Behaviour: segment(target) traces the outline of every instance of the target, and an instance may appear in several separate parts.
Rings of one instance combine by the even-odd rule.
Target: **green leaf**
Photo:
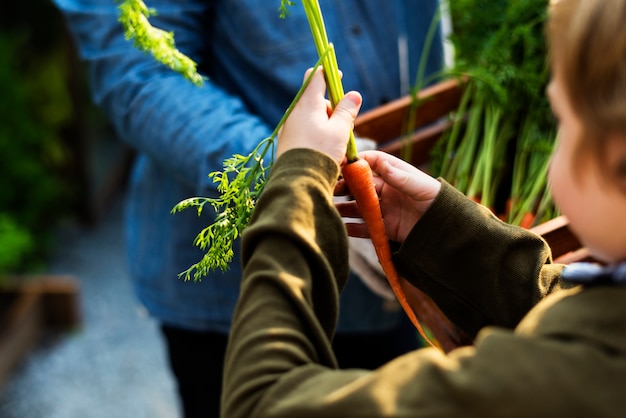
[[[202,86],[205,78],[198,73],[196,63],[177,49],[174,40],[174,33],[162,30],[151,25],[149,21],[150,16],[156,15],[156,9],[148,8],[142,0],[123,0],[118,7],[119,13],[119,21],[123,25],[126,39],[133,41],[134,46],[140,50],[151,54],[154,58],[174,71],[179,73],[197,86]]]
[[[289,0],[281,0],[281,3],[278,10],[280,14],[280,18],[282,19],[286,18],[289,14],[289,7],[294,6],[296,2]]]

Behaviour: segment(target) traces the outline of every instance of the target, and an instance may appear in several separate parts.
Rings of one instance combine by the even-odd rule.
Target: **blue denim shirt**
[[[183,281],[176,276],[199,260],[204,253],[192,245],[196,234],[212,221],[208,210],[200,219],[193,209],[174,215],[169,212],[177,202],[192,196],[216,196],[216,190],[207,173],[222,169],[222,161],[235,153],[248,154],[260,140],[270,134],[300,87],[305,70],[315,64],[317,56],[303,9],[298,1],[286,19],[279,19],[279,0],[147,0],[147,4],[159,13],[151,19],[153,25],[174,32],[177,46],[198,63],[200,72],[210,78],[204,87],[196,87],[136,49],[124,38],[114,0],[54,0],[65,16],[83,59],[88,62],[91,89],[95,103],[106,111],[120,138],[137,150],[138,156],[131,176],[126,213],[126,237],[130,270],[137,296],[152,315],[162,322],[191,329],[227,332],[239,291],[240,263],[237,253],[228,273],[217,272],[197,283]],[[346,91],[356,89],[364,96],[364,111],[407,93],[406,77],[413,84],[418,68],[423,42],[438,4],[436,0],[320,0],[330,40],[334,43]],[[371,293],[359,280],[351,279],[343,294],[338,332],[382,331],[396,325],[402,311],[385,309],[385,301]],[[443,49],[440,36],[434,42],[428,62],[428,73],[438,71],[443,64]],[[406,39],[409,53],[402,60],[399,56],[399,39]]]

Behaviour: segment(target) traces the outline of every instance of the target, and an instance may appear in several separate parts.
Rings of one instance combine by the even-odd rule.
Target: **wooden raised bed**
[[[81,319],[78,300],[78,284],[71,276],[30,276],[28,277],[13,277],[2,280],[8,282],[0,288],[0,392],[13,372],[37,344],[45,331],[64,331],[76,328],[81,324]]]
[[[458,107],[462,93],[462,81],[448,80],[429,87],[421,91],[418,98],[421,104],[416,108],[415,121],[416,130],[407,138],[405,127],[411,108],[412,98],[407,96],[396,100],[372,110],[363,113],[356,119],[354,131],[356,135],[374,140],[378,143],[380,150],[385,151],[397,156],[401,156],[403,147],[410,141],[410,162],[416,166],[426,170],[430,151],[442,134],[450,125],[447,116]],[[567,219],[562,216],[532,228],[532,230],[543,236],[551,247],[555,261],[565,263],[588,260],[589,256],[587,251],[569,229]]]

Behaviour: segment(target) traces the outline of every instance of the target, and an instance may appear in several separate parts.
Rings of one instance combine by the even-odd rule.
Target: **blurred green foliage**
[[[46,256],[52,244],[53,231],[60,220],[71,212],[74,193],[72,181],[67,174],[71,157],[63,138],[63,130],[72,123],[73,111],[66,80],[67,48],[63,30],[63,21],[51,2],[44,0],[32,0],[28,2],[3,2],[0,9],[0,76],[0,277],[8,273],[28,273],[40,270],[45,263]]]
[[[450,40],[455,49],[455,63],[449,71],[453,74],[464,74],[468,79],[462,104],[456,117],[458,129],[451,129],[433,152],[433,173],[444,177],[461,191],[493,209],[510,223],[521,224],[525,215],[536,214],[534,222],[539,223],[557,215],[547,187],[545,173],[556,135],[556,126],[545,92],[550,77],[544,28],[548,10],[548,0],[448,0],[453,30]]]

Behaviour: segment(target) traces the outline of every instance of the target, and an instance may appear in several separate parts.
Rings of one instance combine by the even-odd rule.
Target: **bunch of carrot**
[[[546,174],[555,137],[556,127],[544,92],[550,77],[545,59],[547,52],[542,25],[547,15],[547,0],[521,0],[513,2],[506,0],[449,0],[453,31],[450,38],[455,50],[455,62],[448,72],[452,74],[463,74],[466,78],[463,98],[453,118],[453,126],[437,144],[435,151],[431,156],[431,173],[444,178],[469,197],[490,208],[508,223],[528,227],[555,217],[557,213],[547,187]]]

